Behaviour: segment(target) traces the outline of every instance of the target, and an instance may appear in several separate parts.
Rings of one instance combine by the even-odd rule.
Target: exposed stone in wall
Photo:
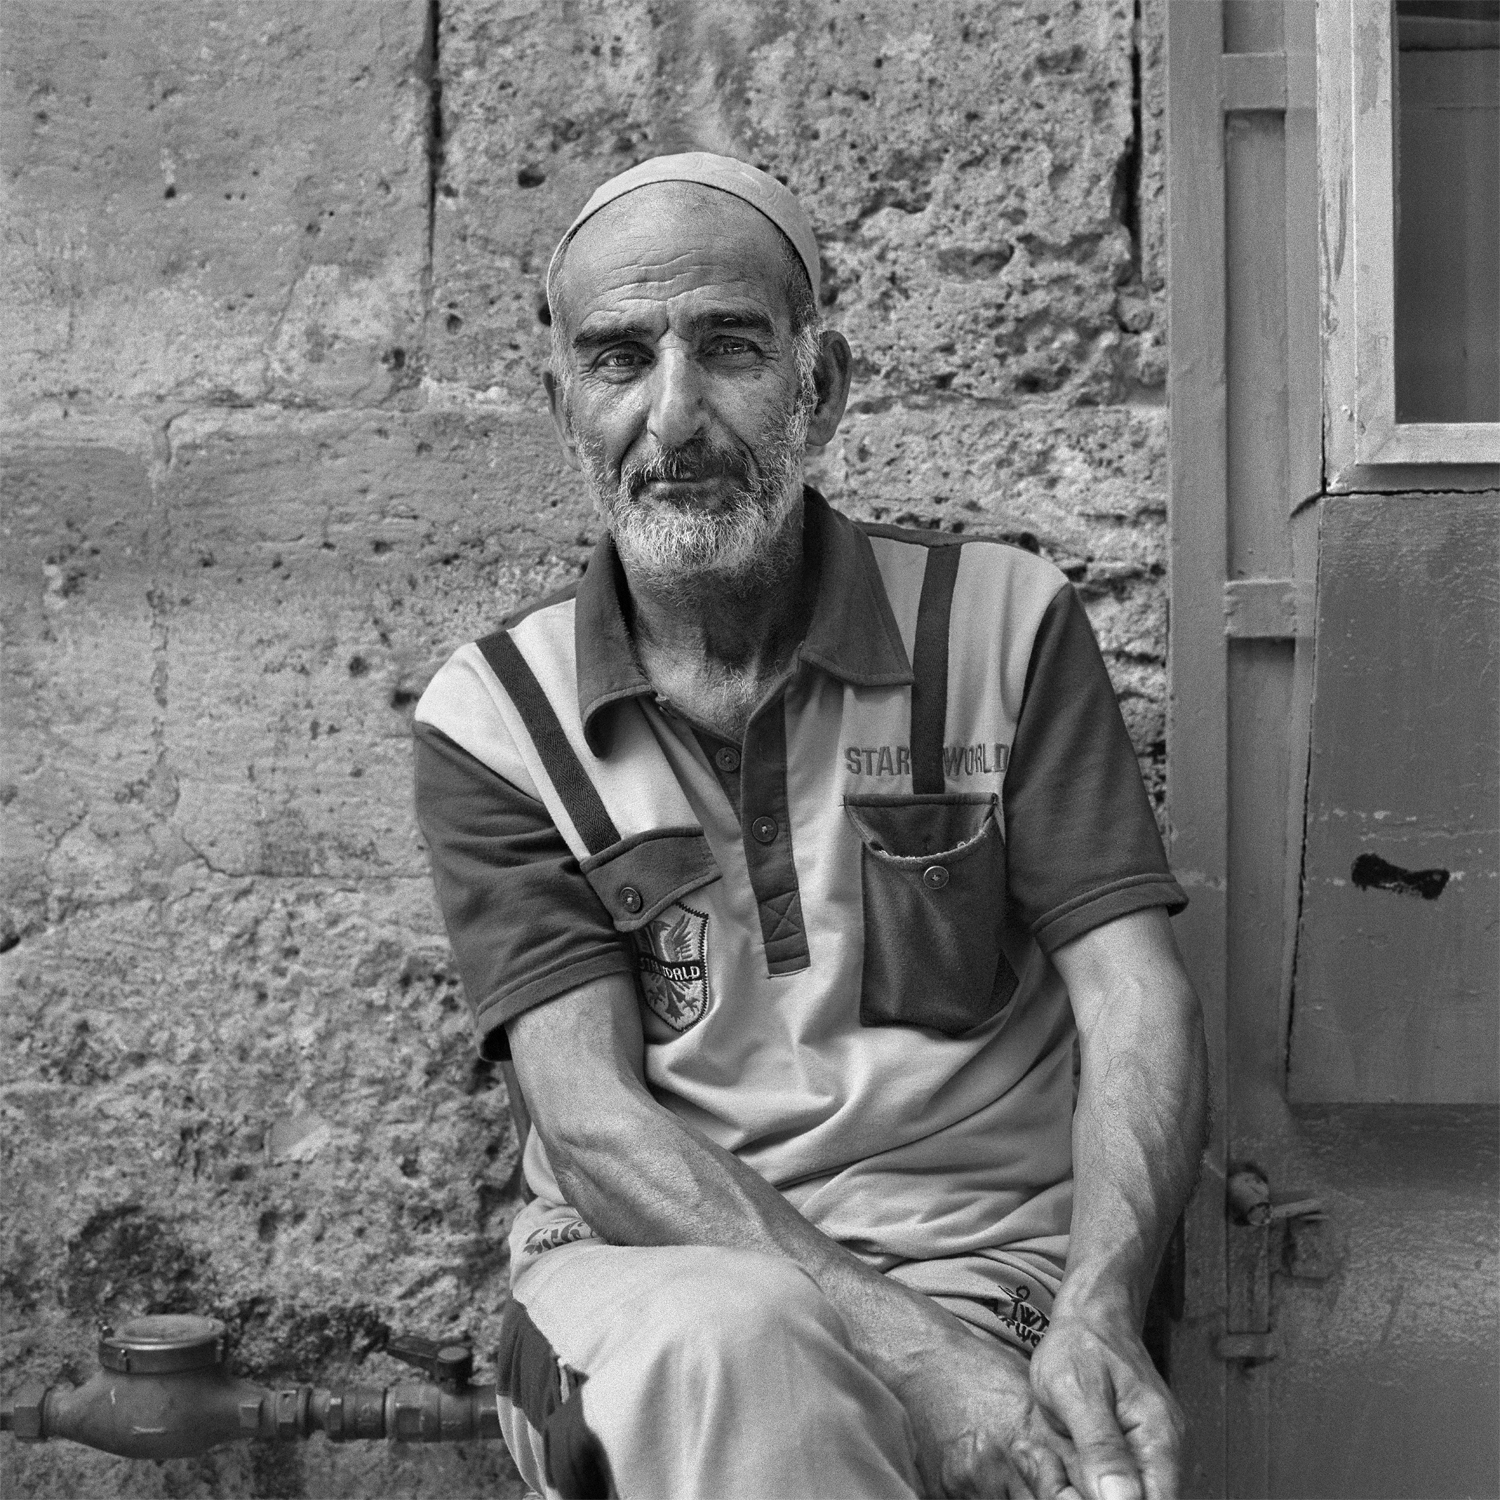
[[[540,584],[577,573],[579,508],[543,475],[546,434],[535,420],[351,411],[301,415],[261,410],[180,418],[167,454],[146,427],[76,418],[78,442],[62,449],[30,441],[6,468],[7,743],[3,791],[6,920],[3,1125],[5,1381],[89,1372],[94,1319],[149,1309],[206,1311],[229,1321],[244,1368],[263,1379],[402,1379],[380,1350],[391,1331],[472,1332],[482,1353],[493,1345],[505,1292],[505,1231],[516,1204],[516,1148],[498,1075],[477,1059],[410,812],[409,716],[418,690],[454,640],[470,637]],[[293,1451],[168,1464],[168,1489],[153,1465],[120,1465],[70,1446],[6,1450],[6,1494],[513,1494],[500,1447],[429,1457],[313,1444]],[[494,496],[493,472],[531,453],[539,485],[513,501]]]
[[[7,349],[26,352],[6,391],[9,410],[109,400],[332,405],[378,403],[401,383],[406,356],[420,336],[427,241],[427,89],[424,0],[320,0],[314,5],[157,0],[19,0],[5,7],[3,123],[8,216],[5,250]]]
[[[1117,384],[1121,335],[1112,311],[1116,287],[1129,273],[1132,246],[1114,203],[1116,171],[1131,147],[1131,10],[1124,4],[917,7],[903,0],[854,7],[832,0],[789,7],[591,3],[562,38],[539,25],[528,7],[467,0],[445,6],[441,39],[446,120],[435,251],[435,294],[465,325],[430,364],[432,375],[531,393],[537,376],[536,299],[522,294],[600,173],[621,169],[645,154],[700,147],[736,151],[786,178],[813,214],[827,267],[825,294],[857,351],[857,402],[941,392],[992,399],[1059,392],[1076,404],[1109,399]],[[516,274],[510,297],[494,299],[496,257]]]
[[[1164,691],[1164,454],[1159,5],[1057,0],[965,5],[497,0],[143,1],[11,0],[3,24],[7,377],[3,533],[5,671],[0,826],[6,1088],[0,1098],[8,1212],[0,1229],[0,1387],[88,1374],[96,1317],[193,1308],[230,1321],[245,1369],[264,1378],[395,1380],[383,1343],[393,1329],[473,1332],[483,1363],[505,1298],[504,1232],[516,1205],[515,1146],[498,1077],[475,1061],[410,808],[408,725],[414,699],[445,654],[525,598],[577,575],[597,529],[555,448],[536,384],[546,347],[540,276],[557,235],[598,180],[644,155],[695,145],[737,151],[787,176],[819,223],[832,319],[861,360],[849,419],[812,471],[831,498],[856,514],[1006,537],[1058,560],[1087,599],[1146,770],[1159,789]],[[6,1495],[466,1495],[518,1493],[500,1449],[236,1449],[156,1467],[4,1440]]]

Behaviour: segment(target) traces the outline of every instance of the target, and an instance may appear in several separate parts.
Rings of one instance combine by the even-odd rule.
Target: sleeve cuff
[[[511,1055],[504,1025],[524,1012],[594,980],[614,974],[634,974],[635,967],[630,955],[622,948],[598,953],[530,979],[522,985],[496,992],[475,1007],[476,1038],[480,1055],[489,1061],[508,1061]]]
[[[1156,906],[1167,906],[1169,915],[1176,915],[1188,905],[1186,895],[1175,880],[1165,874],[1151,873],[1124,878],[1095,889],[1054,908],[1033,925],[1032,932],[1038,943],[1049,955],[1062,945],[1121,916]]]

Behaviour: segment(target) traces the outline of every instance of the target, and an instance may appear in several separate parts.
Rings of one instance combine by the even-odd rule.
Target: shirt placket
[[[786,695],[784,690],[757,710],[746,729],[739,762],[740,794],[739,805],[743,851],[758,910],[769,976],[795,973],[810,966],[810,953],[793,855],[792,822],[787,783]]]

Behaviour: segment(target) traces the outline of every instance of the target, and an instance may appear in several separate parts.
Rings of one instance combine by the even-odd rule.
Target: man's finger
[[[1145,1500],[1177,1500],[1180,1493],[1178,1485],[1178,1463],[1175,1455],[1168,1457],[1145,1457],[1140,1462],[1140,1471],[1142,1478]]]
[[[1146,1500],[1142,1482],[1134,1460],[1127,1449],[1120,1445],[1101,1442],[1096,1444],[1079,1444],[1077,1472],[1071,1475],[1086,1500]]]
[[[1012,1444],[1010,1457],[1013,1466],[1037,1500],[1079,1500],[1078,1492],[1071,1483],[1063,1459],[1058,1452],[1041,1440],[1023,1438]]]
[[[1128,1435],[1142,1480],[1145,1500],[1177,1500],[1181,1441],[1185,1425],[1174,1403],[1163,1403],[1163,1409],[1150,1420],[1143,1421],[1132,1428]]]
[[[1020,1437],[1005,1445],[991,1435],[969,1432],[945,1450],[942,1468],[942,1493],[951,1500],[1083,1500],[1071,1483],[1062,1457],[1041,1438]]]
[[[1052,1496],[1033,1492],[1018,1469],[1012,1464],[1010,1455],[989,1435],[970,1430],[944,1450],[942,1465],[942,1494],[950,1500],[1052,1500]]]
[[[1086,1500],[1146,1500],[1137,1461],[1116,1417],[1112,1388],[1105,1377],[1083,1381],[1072,1371],[1070,1377],[1056,1383],[1052,1389],[1049,1416],[1064,1427],[1072,1441],[1074,1452],[1066,1466],[1069,1475]]]

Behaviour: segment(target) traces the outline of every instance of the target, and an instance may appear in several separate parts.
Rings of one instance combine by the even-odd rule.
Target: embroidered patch
[[[1039,1344],[1050,1323],[1049,1316],[1029,1303],[1030,1289],[1025,1283],[1017,1286],[1008,1298],[996,1298],[991,1304],[998,1319],[1020,1340],[1033,1348]]]
[[[700,1020],[710,1004],[708,972],[708,915],[675,903],[635,933],[642,993],[651,1010],[676,1031],[685,1031]]]
[[[532,1232],[524,1242],[523,1255],[537,1255],[580,1240],[596,1237],[590,1227],[579,1218],[561,1223],[545,1226]]]

